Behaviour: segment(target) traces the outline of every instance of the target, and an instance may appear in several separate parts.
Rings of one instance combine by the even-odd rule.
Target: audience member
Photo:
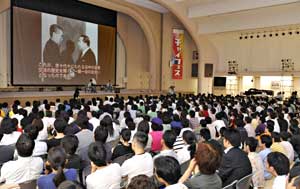
[[[22,134],[18,139],[16,145],[16,149],[19,157],[18,159],[14,161],[10,161],[4,164],[1,169],[0,182],[4,182],[7,184],[17,184],[22,183],[26,181],[33,180],[37,179],[39,177],[43,170],[43,160],[39,157],[33,157],[32,155],[35,145],[34,141],[26,134]]]
[[[103,188],[118,189],[120,188],[121,180],[121,168],[118,163],[108,164],[106,161],[106,152],[103,143],[99,142],[94,142],[96,143],[91,143],[88,150],[88,155],[91,161],[91,174],[87,176],[86,181],[87,185],[87,189],[94,189]]]
[[[178,182],[181,176],[180,166],[178,162],[174,157],[168,156],[160,156],[154,160],[154,164],[155,176],[159,182],[166,186],[165,189],[189,189],[183,184]]]
[[[122,177],[129,177],[127,178],[129,182],[133,177],[141,174],[145,174],[145,175],[150,177],[153,176],[153,160],[150,154],[144,150],[147,144],[148,137],[145,133],[139,132],[138,132],[134,135],[132,143],[132,148],[135,154],[133,157],[127,160],[123,163],[121,168],[122,170]]]
[[[37,180],[37,185],[39,189],[54,189],[58,187],[63,181],[67,180],[76,181],[77,177],[77,171],[74,169],[65,169],[66,157],[67,156],[63,148],[59,146],[57,146],[50,149],[48,155],[46,165],[46,169],[50,172],[46,175],[41,177]]]

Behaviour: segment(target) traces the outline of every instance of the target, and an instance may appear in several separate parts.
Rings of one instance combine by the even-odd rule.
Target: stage
[[[10,104],[11,104],[16,100],[20,100],[22,106],[24,106],[26,101],[30,101],[31,102],[35,100],[37,100],[41,101],[45,99],[46,99],[50,102],[51,101],[55,102],[58,98],[62,100],[60,101],[67,100],[73,98],[74,91],[68,90],[70,91],[23,91],[25,92],[13,91],[9,92],[9,91],[4,92],[0,92],[0,103],[6,102]],[[165,94],[167,93],[163,91],[143,90],[132,90],[122,89],[121,88],[120,93],[109,92],[103,91],[98,91],[95,93],[86,92],[83,90],[80,91],[79,99],[80,98],[90,99],[98,97],[104,99],[105,96],[114,96],[117,94],[126,98],[129,96],[150,95],[154,96],[158,96],[161,94]]]

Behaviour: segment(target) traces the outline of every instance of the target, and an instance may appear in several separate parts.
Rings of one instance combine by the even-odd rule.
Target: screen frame
[[[34,11],[38,11],[42,13],[54,14],[58,16],[75,19],[86,22],[90,22],[95,24],[108,26],[116,28],[115,29],[115,37],[114,62],[115,66],[114,73],[114,78],[113,85],[116,85],[117,79],[117,39],[118,29],[117,24],[118,16],[117,12],[113,10],[100,7],[83,2],[76,2],[78,3],[87,5],[111,11],[115,13],[115,25],[99,23],[92,22],[88,20],[85,20],[63,15],[58,13],[54,13],[50,11],[48,12],[36,9],[31,9],[27,7],[19,6],[16,5],[15,0],[10,0],[10,9],[9,7],[10,15],[10,83],[8,83],[8,85],[15,86],[35,86],[39,87],[44,86],[54,87],[55,86],[59,86],[64,87],[62,86],[70,87],[74,86],[75,87],[79,87],[86,86],[86,84],[80,84],[76,85],[72,84],[15,84],[14,81],[14,44],[13,46],[14,40],[14,35],[13,37],[14,29],[13,25],[14,23],[14,7],[21,8]],[[96,85],[104,85],[107,83],[100,83]]]
[[[227,78],[225,77],[214,77],[213,86],[216,87],[226,87],[227,83]],[[215,82],[216,78],[221,79],[221,78],[225,80],[225,85],[215,85]]]

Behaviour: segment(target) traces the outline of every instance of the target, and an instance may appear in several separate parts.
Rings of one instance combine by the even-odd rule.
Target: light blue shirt
[[[270,152],[271,154],[271,149],[269,148],[267,148],[259,152],[259,154],[262,160],[263,160],[264,168],[264,178],[267,180],[272,178],[272,177],[271,173],[267,171],[267,157]]]

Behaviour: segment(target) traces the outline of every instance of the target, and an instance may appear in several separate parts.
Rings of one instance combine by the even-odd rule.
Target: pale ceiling
[[[178,4],[182,10],[186,10],[186,17],[194,22],[198,27],[198,33],[203,34],[218,33],[235,31],[259,29],[263,26],[268,28],[271,27],[280,27],[280,26],[300,24],[300,0],[164,0],[165,3],[172,4]],[[124,0],[130,3],[147,8],[162,13],[168,12],[167,9],[152,0]]]

